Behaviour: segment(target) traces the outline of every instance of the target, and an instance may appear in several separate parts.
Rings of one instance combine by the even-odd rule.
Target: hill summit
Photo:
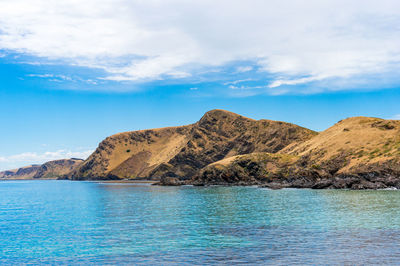
[[[289,123],[267,120],[255,120],[224,110],[213,110],[208,112],[197,122],[191,125],[135,131],[116,134],[107,138],[101,142],[95,152],[81,165],[70,174],[69,178],[76,180],[105,179],[120,179],[124,178],[133,179],[158,179],[168,177],[173,177],[182,180],[191,179],[199,170],[208,165],[222,159],[237,155],[258,152],[265,152],[276,153],[288,146],[306,141],[316,135],[314,131]]]

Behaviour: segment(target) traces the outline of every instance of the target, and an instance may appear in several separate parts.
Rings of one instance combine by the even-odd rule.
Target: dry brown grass
[[[350,162],[339,171],[346,172],[357,166],[385,162],[391,160],[399,160],[400,134],[400,121],[394,120],[386,120],[377,118],[361,117],[352,117],[339,122],[306,142],[289,147],[282,151],[299,156],[309,156],[311,160],[321,163],[341,155],[346,157]]]

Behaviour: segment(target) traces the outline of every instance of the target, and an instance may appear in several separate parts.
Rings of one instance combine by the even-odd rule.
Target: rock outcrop
[[[289,145],[299,144],[315,136],[316,132],[293,124],[268,120],[255,120],[222,110],[213,110],[206,113],[197,123],[185,126],[127,132],[114,135],[105,139],[91,156],[79,167],[69,174],[69,178],[76,180],[137,178],[156,179],[164,178],[182,180],[191,179],[199,170],[212,163],[222,159],[237,155],[258,152],[266,152],[275,153],[280,151]]]

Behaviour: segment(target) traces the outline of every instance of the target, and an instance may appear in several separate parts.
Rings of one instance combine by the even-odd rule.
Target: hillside
[[[302,143],[294,143],[281,150],[279,154],[252,154],[234,157],[211,164],[203,169],[190,183],[199,185],[212,184],[261,184],[270,187],[350,188],[354,189],[373,188],[400,187],[400,121],[363,117],[352,117],[339,122],[330,128]],[[165,180],[166,184],[172,180]]]
[[[33,177],[34,178],[43,178],[47,179],[52,178],[59,178],[69,173],[79,166],[83,161],[82,159],[70,158],[72,159],[65,159],[50,161],[43,164],[42,164]]]
[[[371,169],[384,168],[386,167],[395,170],[400,159],[400,121],[396,120],[386,120],[377,118],[361,117],[353,117],[341,121],[313,138],[303,143],[288,147],[281,152],[283,152],[307,158],[309,162],[317,167],[322,167],[328,169],[331,173],[344,174],[358,173],[364,171],[368,171]]]
[[[0,172],[0,178],[7,179],[28,179],[33,178],[37,171],[40,167],[40,165],[31,165],[23,167],[16,169],[8,170]]]
[[[179,179],[189,179],[205,166],[222,159],[237,155],[258,152],[267,152],[276,153],[291,144],[299,143],[309,139],[318,133],[289,123],[267,120],[255,120],[222,110],[213,110],[208,112],[196,123],[185,126],[135,131],[116,134],[107,138],[101,142],[95,152],[79,167],[67,177],[76,180],[90,179],[153,178],[158,179],[162,177],[175,177]]]
[[[71,159],[65,159],[50,161],[45,163],[41,165],[34,165],[23,167],[17,169],[0,172],[0,178],[7,179],[56,179],[62,177],[70,172],[84,161],[81,159],[77,159],[73,158]]]

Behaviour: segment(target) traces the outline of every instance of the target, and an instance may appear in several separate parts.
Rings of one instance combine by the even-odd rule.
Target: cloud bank
[[[195,1],[173,0],[86,0],[56,1],[5,0],[0,2],[0,50],[27,54],[50,60],[61,60],[66,64],[89,67],[104,70],[107,74],[103,79],[117,81],[148,81],[164,79],[181,79],[196,75],[196,70],[220,67],[235,61],[251,61],[255,66],[238,66],[235,73],[259,72],[268,74],[272,78],[264,85],[271,90],[286,86],[293,86],[338,78],[350,83],[365,81],[369,75],[380,75],[384,78],[399,70],[400,62],[400,2],[395,0],[356,0],[352,1],[336,0],[278,0],[251,0],[247,1],[231,0],[209,0]]]

